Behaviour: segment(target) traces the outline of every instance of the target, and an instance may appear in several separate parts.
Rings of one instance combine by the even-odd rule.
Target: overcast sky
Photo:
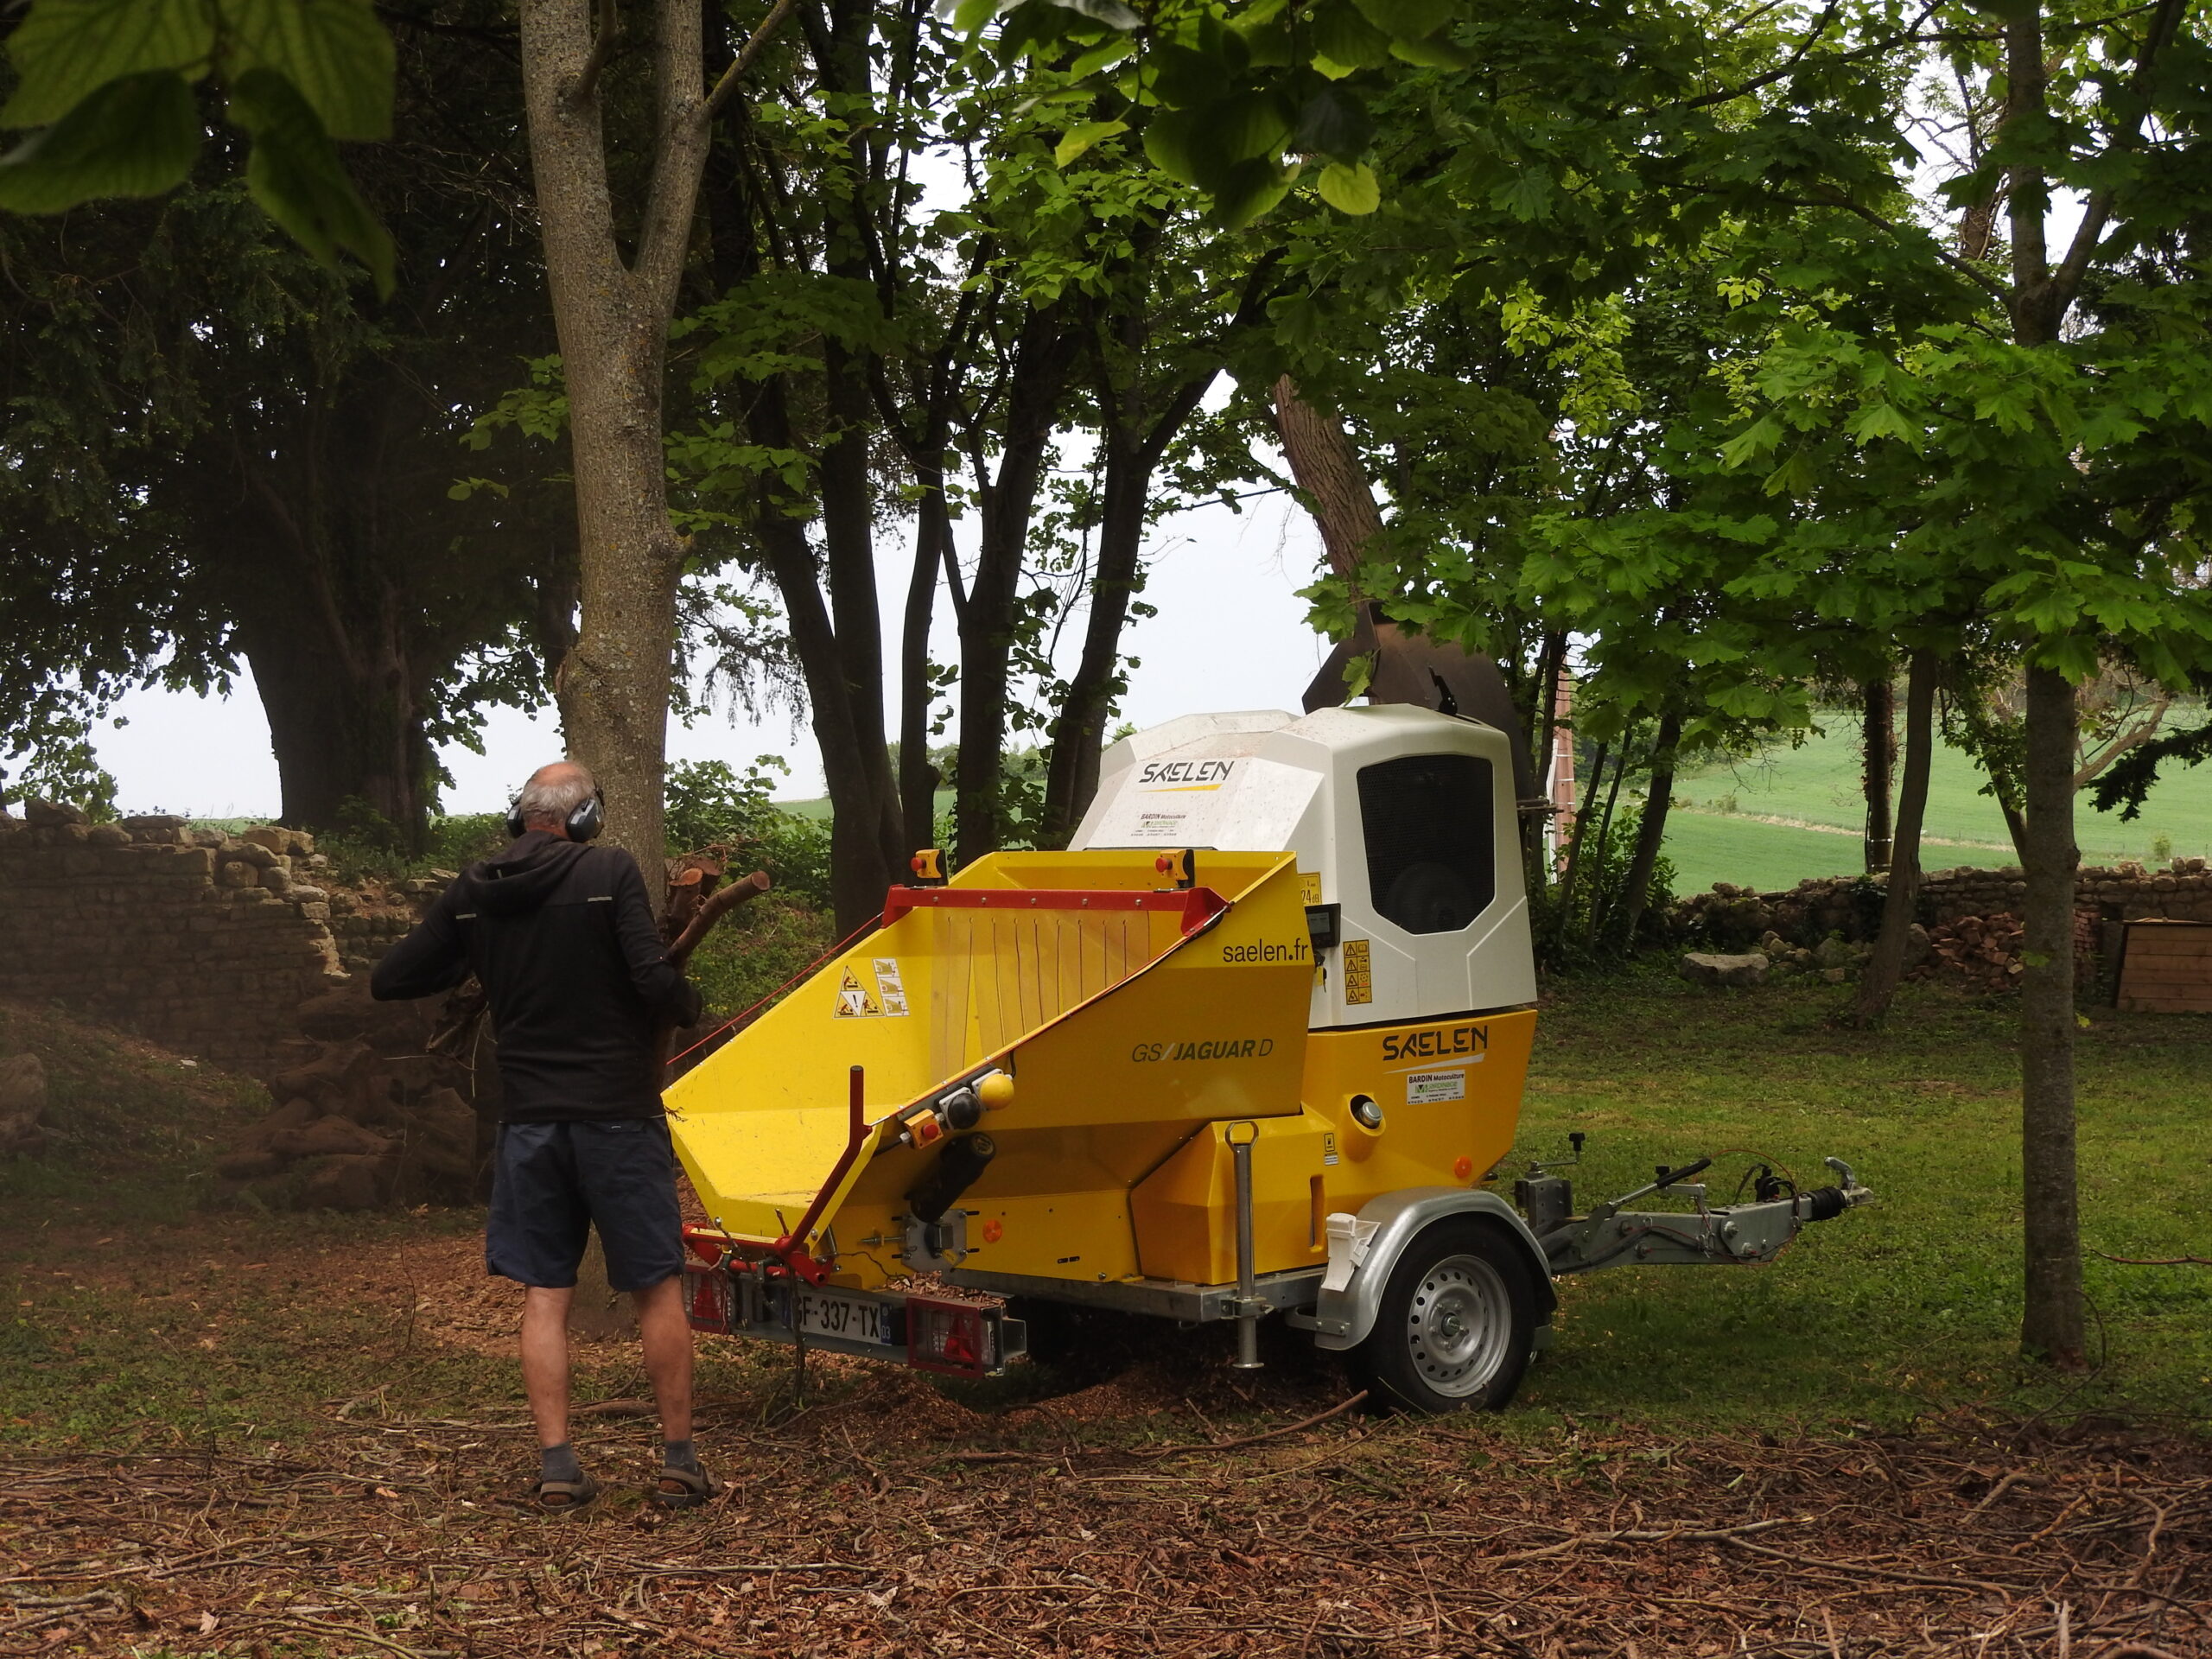
[[[1211,505],[1164,520],[1147,543],[1153,573],[1144,598],[1160,612],[1125,632],[1125,650],[1140,659],[1122,715],[1142,727],[1192,711],[1259,708],[1295,709],[1324,652],[1294,590],[1311,582],[1320,557],[1319,537],[1303,511],[1277,493],[1247,501],[1241,513]],[[249,679],[227,700],[147,690],[127,696],[113,711],[127,723],[97,732],[99,756],[118,781],[124,811],[165,810],[214,817],[274,816],[281,798],[265,719]],[[562,753],[558,726],[551,714],[497,709],[486,722],[482,756],[453,747],[441,754],[454,781],[445,810],[467,813],[503,808],[530,770]],[[818,752],[805,721],[773,715],[760,725],[725,710],[669,733],[671,758],[726,760],[739,766],[766,753],[783,755],[792,774],[781,795],[801,799],[824,792]],[[895,627],[910,556],[904,543],[887,537],[878,546],[887,619]],[[1062,668],[1071,667],[1082,636],[1079,616],[1063,631]],[[950,661],[955,651],[941,594],[936,656]],[[895,688],[886,688],[893,732],[897,728]]]

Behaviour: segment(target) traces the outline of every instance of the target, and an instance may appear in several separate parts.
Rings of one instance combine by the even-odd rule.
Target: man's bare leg
[[[569,1375],[568,1327],[574,1288],[526,1287],[520,1338],[523,1377],[541,1448],[562,1446],[569,1440]]]
[[[658,1407],[664,1440],[671,1443],[689,1442],[692,1436],[693,1338],[683,1297],[684,1274],[677,1273],[632,1295],[642,1341],[644,1363]]]

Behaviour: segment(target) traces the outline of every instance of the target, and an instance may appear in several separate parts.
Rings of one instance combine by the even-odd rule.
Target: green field
[[[1803,877],[1853,874],[1863,868],[1859,834],[1863,822],[1858,719],[1851,714],[1823,713],[1817,731],[1796,747],[1778,744],[1751,758],[1708,766],[1677,779],[1668,829],[1667,852],[1677,868],[1676,891],[1692,893],[1722,880],[1764,888],[1788,887]],[[2091,810],[2086,793],[2078,801],[2077,835],[2085,862],[2107,864],[2124,858],[2158,862],[2173,856],[2212,856],[2212,767],[2173,769],[2149,795],[2141,816],[2132,823]],[[1932,771],[1922,863],[1927,868],[2005,866],[2016,861],[1995,801],[1980,793],[1984,776],[1965,753],[1940,745]]]

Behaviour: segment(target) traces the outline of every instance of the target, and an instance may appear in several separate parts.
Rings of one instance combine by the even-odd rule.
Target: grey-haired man
[[[600,791],[584,767],[567,760],[539,768],[520,792],[508,822],[512,844],[463,873],[372,972],[372,992],[380,1001],[424,996],[453,988],[473,971],[487,994],[504,1098],[486,1237],[486,1270],[524,1285],[521,1365],[542,1452],[531,1500],[548,1513],[580,1510],[598,1494],[569,1440],[568,1324],[588,1230],[598,1229],[613,1288],[632,1293],[664,1439],[664,1468],[650,1499],[671,1509],[702,1503],[720,1489],[698,1462],[691,1440],[692,1340],[683,1296],[683,1255],[672,1150],[660,1099],[656,1026],[696,1022],[701,995],[667,957],[636,861],[621,849],[589,847],[602,818]]]

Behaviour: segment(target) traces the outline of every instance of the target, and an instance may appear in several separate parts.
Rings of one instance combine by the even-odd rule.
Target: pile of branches
[[[530,1454],[527,1421],[505,1410],[473,1421],[387,1418],[378,1398],[336,1403],[323,1441],[265,1458],[183,1451],[128,1457],[0,1458],[0,1521],[13,1542],[0,1599],[0,1654],[95,1649],[238,1654],[317,1649],[412,1659],[604,1652],[799,1656],[1294,1655],[1346,1659],[1440,1653],[1569,1659],[1569,1656],[2174,1659],[2212,1654],[2212,1449],[2109,1424],[2024,1434],[1962,1424],[1918,1433],[1848,1433],[1789,1444],[1582,1427],[1542,1436],[1484,1420],[1376,1421],[1305,1401],[1238,1433],[1212,1421],[1227,1399],[1202,1382],[1102,1421],[1078,1395],[991,1420],[970,1414],[906,1374],[884,1374],[776,1422],[772,1398],[710,1400],[700,1433],[733,1480],[729,1495],[697,1514],[664,1518],[629,1491],[650,1478],[652,1434],[641,1402],[585,1410],[576,1439],[611,1491],[582,1516],[548,1520],[505,1505]]]

